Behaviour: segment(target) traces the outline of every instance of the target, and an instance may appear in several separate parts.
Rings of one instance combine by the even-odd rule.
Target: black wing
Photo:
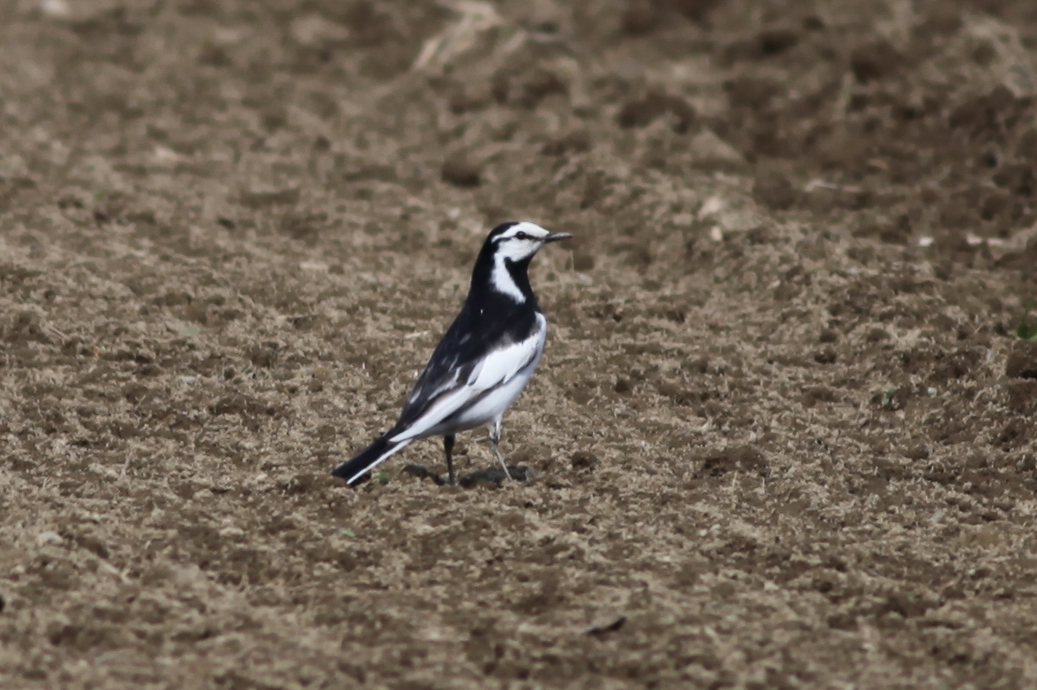
[[[466,381],[476,366],[492,351],[530,337],[537,329],[537,310],[528,304],[516,304],[509,300],[496,300],[478,305],[470,301],[466,303],[435,349],[424,370],[408,395],[395,430],[403,430],[421,416],[442,396]]]

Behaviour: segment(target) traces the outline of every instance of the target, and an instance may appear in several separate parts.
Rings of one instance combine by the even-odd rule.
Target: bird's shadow
[[[457,484],[464,488],[470,488],[480,485],[493,485],[500,486],[508,479],[503,469],[498,466],[493,466],[458,476]],[[408,464],[403,468],[403,472],[411,476],[423,479],[429,478],[438,485],[449,485],[447,478],[432,471],[423,465],[415,464]],[[526,482],[530,481],[534,475],[531,469],[525,465],[509,465],[508,470],[513,480]]]

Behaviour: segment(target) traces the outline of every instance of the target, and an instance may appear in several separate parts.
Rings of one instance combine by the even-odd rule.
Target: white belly
[[[489,424],[502,415],[519,396],[531,378],[540,360],[539,353],[530,364],[505,384],[487,394],[466,410],[457,420],[459,426],[466,430]]]

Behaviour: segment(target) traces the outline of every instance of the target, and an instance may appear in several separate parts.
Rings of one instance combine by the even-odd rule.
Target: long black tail
[[[332,475],[346,480],[347,484],[352,485],[358,482],[363,475],[394,454],[409,444],[410,440],[403,441],[398,443],[391,443],[388,439],[388,434],[386,434],[357,455],[334,470]]]

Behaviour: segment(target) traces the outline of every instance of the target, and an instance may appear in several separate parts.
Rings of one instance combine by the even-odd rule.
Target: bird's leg
[[[492,448],[504,471],[505,475],[509,481],[513,479],[509,471],[505,460],[499,449],[499,442],[501,438],[502,430],[502,420],[499,416],[490,427],[489,436]]]
[[[444,447],[448,471],[448,483],[453,486],[456,483],[452,454],[455,443],[455,435],[449,434],[444,436]]]

